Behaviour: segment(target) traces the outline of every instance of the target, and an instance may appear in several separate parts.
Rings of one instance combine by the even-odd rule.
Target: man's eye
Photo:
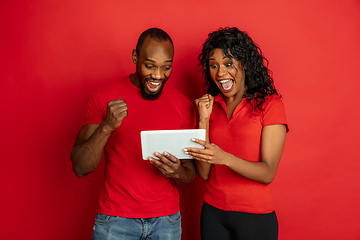
[[[152,65],[146,65],[146,68],[149,69],[153,69],[155,67]]]
[[[171,68],[171,66],[165,66],[162,68],[166,71],[170,70]]]

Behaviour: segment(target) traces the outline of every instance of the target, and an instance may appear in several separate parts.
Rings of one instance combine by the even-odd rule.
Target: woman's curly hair
[[[262,111],[262,105],[265,101],[266,97],[270,95],[277,95],[281,97],[278,93],[274,85],[272,77],[271,78],[272,73],[268,68],[268,60],[264,57],[262,52],[258,45],[244,32],[235,27],[231,28],[222,28],[209,34],[208,37],[203,45],[202,51],[198,58],[200,68],[205,80],[204,89],[205,92],[214,96],[218,95],[221,92],[210,76],[209,65],[209,58],[210,56],[216,48],[222,49],[227,57],[235,59],[240,62],[245,74],[245,84],[247,88],[246,92],[244,96],[254,109]],[[256,102],[255,107],[252,103],[253,98]]]

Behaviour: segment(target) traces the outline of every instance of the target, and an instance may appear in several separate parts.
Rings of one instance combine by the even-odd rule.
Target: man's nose
[[[154,79],[156,79],[160,80],[162,78],[162,74],[160,69],[158,68],[156,68],[152,74],[151,77]]]

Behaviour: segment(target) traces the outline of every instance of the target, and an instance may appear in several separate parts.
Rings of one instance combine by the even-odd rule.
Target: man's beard
[[[159,98],[161,94],[165,84],[167,80],[167,79],[162,80],[161,86],[159,90],[156,92],[150,92],[146,91],[146,83],[147,79],[145,79],[141,85],[141,93],[143,98],[147,100],[155,100]]]

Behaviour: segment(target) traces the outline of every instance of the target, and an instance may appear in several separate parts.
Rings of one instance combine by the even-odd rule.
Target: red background
[[[235,26],[247,31],[260,46],[270,62],[270,68],[274,73],[275,84],[283,96],[290,128],[284,152],[272,189],[280,226],[280,239],[360,239],[360,191],[358,150],[359,146],[359,111],[357,98],[360,85],[359,71],[360,37],[360,2],[355,0],[253,1],[196,1],[190,0],[174,1],[127,1],[65,0],[59,1],[37,0],[19,1],[1,0],[0,5],[0,58],[1,154],[0,177],[1,190],[0,201],[1,208],[0,239],[90,239],[104,170],[103,164],[97,171],[82,179],[78,179],[72,171],[69,156],[77,133],[83,123],[83,111],[86,100],[95,89],[134,71],[131,54],[140,33],[150,27],[161,27],[169,33],[175,44],[174,70],[169,82],[192,100],[202,95],[201,75],[198,71],[196,58],[208,33],[223,26]],[[199,219],[205,182],[197,178],[192,184],[180,187],[183,222],[183,240],[199,239]]]

